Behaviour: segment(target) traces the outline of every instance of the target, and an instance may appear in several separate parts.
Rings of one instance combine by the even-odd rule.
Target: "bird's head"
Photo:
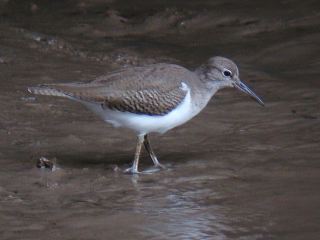
[[[234,87],[247,94],[257,101],[260,105],[264,106],[264,102],[245,84],[240,80],[239,75],[239,71],[237,66],[232,60],[222,57],[215,56],[209,59],[207,63],[199,68],[200,72],[201,78],[206,80],[209,84],[218,88],[219,89],[227,87]]]

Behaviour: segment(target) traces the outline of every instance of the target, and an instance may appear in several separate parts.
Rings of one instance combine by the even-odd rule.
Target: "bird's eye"
[[[227,70],[225,70],[224,72],[223,70],[223,75],[227,77],[230,77],[232,75],[231,71]]]

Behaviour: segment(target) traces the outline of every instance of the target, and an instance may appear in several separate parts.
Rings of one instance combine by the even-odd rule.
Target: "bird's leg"
[[[144,135],[139,135],[138,138],[138,140],[135,153],[134,159],[132,167],[129,168],[125,170],[125,173],[129,173],[134,174],[141,173],[138,171],[138,167],[139,161],[142,145],[144,141]]]
[[[144,145],[147,151],[155,166],[156,167],[163,168],[163,169],[165,168],[158,160],[150,144],[147,133],[145,136],[144,134]]]

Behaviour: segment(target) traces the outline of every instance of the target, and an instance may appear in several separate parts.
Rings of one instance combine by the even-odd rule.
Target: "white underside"
[[[105,121],[112,124],[115,127],[123,127],[131,129],[141,135],[153,132],[163,133],[186,122],[196,115],[197,112],[193,111],[192,103],[191,99],[190,88],[184,83],[182,83],[182,89],[187,91],[186,97],[179,106],[167,114],[163,116],[153,116],[123,112],[107,109],[102,108],[99,104],[88,102],[83,102],[88,108],[100,116]]]

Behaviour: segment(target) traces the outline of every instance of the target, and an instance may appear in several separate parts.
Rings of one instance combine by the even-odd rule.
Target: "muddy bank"
[[[0,1],[0,202],[0,230],[2,239],[75,239],[319,239],[319,233],[320,171],[319,79],[320,75],[319,40],[320,5],[315,1],[289,1],[261,3],[250,1],[171,1],[163,5],[163,1],[138,1],[134,4],[129,1]],[[30,96],[25,89],[36,84],[76,81],[88,81],[111,70],[132,65],[140,65],[157,62],[171,62],[194,68],[213,55],[221,55],[232,58],[239,64],[241,77],[265,100],[267,107],[263,109],[250,99],[234,90],[220,91],[202,113],[190,122],[163,135],[153,135],[151,140],[160,159],[169,169],[151,175],[133,176],[124,175],[116,169],[125,169],[131,162],[135,145],[135,136],[127,130],[115,129],[101,121],[81,106],[63,99]],[[56,158],[57,170],[37,169],[36,162],[42,156]],[[151,162],[145,154],[141,167],[148,168]]]

